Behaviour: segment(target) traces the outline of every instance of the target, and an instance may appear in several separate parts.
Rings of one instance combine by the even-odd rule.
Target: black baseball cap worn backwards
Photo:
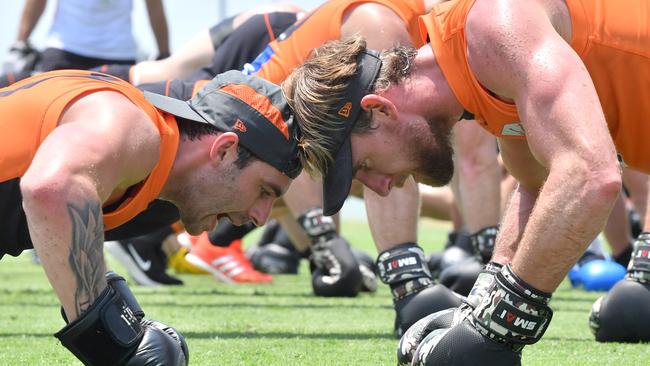
[[[350,79],[343,99],[333,110],[334,122],[341,127],[335,130],[330,137],[332,142],[327,148],[334,158],[332,163],[328,165],[326,173],[323,178],[323,197],[324,205],[323,210],[325,215],[333,215],[340,210],[349,194],[353,177],[353,166],[350,134],[358,119],[362,109],[360,103],[361,99],[370,92],[378,76],[382,64],[377,51],[366,49],[357,56],[357,69],[355,73]]]
[[[244,75],[239,71],[233,70],[218,75],[208,83],[188,102],[145,91],[145,98],[157,108],[179,117],[198,122],[211,124],[221,131],[237,133],[240,143],[258,158],[274,167],[292,179],[298,176],[302,168],[298,155],[297,124],[279,86],[258,77]]]

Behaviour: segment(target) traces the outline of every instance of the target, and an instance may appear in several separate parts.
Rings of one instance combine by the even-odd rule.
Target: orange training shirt
[[[628,166],[650,173],[650,124],[643,120],[650,115],[650,19],[650,2],[643,0],[610,1],[606,0],[565,0],[571,16],[573,37],[571,46],[583,61],[595,85],[610,131],[618,152]],[[515,106],[494,97],[479,84],[468,65],[466,52],[467,48],[464,29],[467,16],[475,0],[457,0],[437,5],[430,13],[420,17],[420,27],[423,40],[429,37],[431,47],[440,66],[455,95],[466,110],[474,114],[481,124],[495,136],[505,138],[526,138]]]
[[[279,83],[287,78],[294,68],[301,65],[314,48],[319,47],[328,41],[339,39],[343,20],[344,14],[350,7],[366,3],[376,3],[381,4],[389,8],[402,18],[409,32],[414,46],[418,48],[424,45],[419,36],[418,17],[425,13],[424,0],[332,0],[325,3],[304,16],[267,46],[265,50],[250,64],[246,64],[243,71],[248,75],[254,74],[274,83]]]
[[[144,210],[158,195],[167,179],[178,148],[179,134],[175,118],[171,115],[159,111],[145,99],[142,92],[130,84],[115,77],[95,72],[76,70],[62,70],[45,73],[25,79],[6,88],[0,89],[0,156],[0,182],[21,177],[29,167],[38,148],[47,135],[55,129],[67,106],[85,95],[100,91],[115,91],[121,93],[146,113],[159,130],[161,139],[160,152],[160,160],[147,178],[129,190],[128,197],[124,198],[116,209],[103,215],[105,230],[112,229],[128,221]]]

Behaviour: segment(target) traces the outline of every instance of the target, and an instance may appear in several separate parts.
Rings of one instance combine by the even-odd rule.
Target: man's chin
[[[185,229],[189,234],[194,236],[199,235],[206,231],[210,231],[214,229],[216,225],[217,221],[199,220],[188,224],[184,223]]]

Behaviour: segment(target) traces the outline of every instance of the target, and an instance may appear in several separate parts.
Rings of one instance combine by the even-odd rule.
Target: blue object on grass
[[[626,268],[616,262],[598,259],[588,262],[579,268],[579,280],[584,286],[585,290],[590,291],[608,291],[617,282],[625,277],[626,273]]]

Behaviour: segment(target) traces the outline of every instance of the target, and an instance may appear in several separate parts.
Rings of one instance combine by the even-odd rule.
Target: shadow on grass
[[[38,338],[43,338],[47,337],[48,338],[53,337],[54,332],[48,333],[30,333],[24,332],[26,333],[0,333],[0,339],[5,338],[11,338],[15,337],[22,338],[27,338],[31,337]]]
[[[546,336],[542,338],[545,341],[566,342],[568,341],[572,342],[591,343],[595,343],[594,339],[589,339],[573,337],[564,337],[550,336]]]
[[[393,306],[388,304],[375,304],[377,305],[366,304],[341,303],[335,304],[285,304],[263,303],[258,304],[241,302],[213,303],[190,303],[180,304],[172,302],[140,301],[143,307],[168,307],[191,308],[200,307],[215,308],[238,309],[244,308],[261,309],[288,309],[292,308],[299,309],[336,309],[340,308],[351,309],[393,309]]]
[[[49,295],[55,292],[50,288],[41,288],[37,289],[31,288],[26,288],[8,289],[0,289],[0,295],[21,295],[19,296],[26,295]]]
[[[397,341],[391,334],[365,333],[319,333],[321,334],[307,333],[277,332],[255,332],[234,331],[230,332],[182,332],[187,339],[280,339],[302,339],[345,340],[392,340]],[[7,338],[49,338],[53,337],[53,333],[22,333],[17,332],[13,333],[0,333],[0,339]]]
[[[164,302],[150,301],[140,301],[144,307],[160,307],[189,308],[203,307],[210,308],[223,308],[230,309],[235,308],[239,309],[243,308],[256,309],[334,309],[342,308],[349,309],[393,309],[392,305],[384,304],[386,305],[354,304],[343,303],[335,304],[271,304],[267,303],[261,304],[255,304],[242,302],[238,303],[228,302],[230,303],[185,303],[181,304],[168,301]],[[0,303],[0,307],[21,308],[35,307],[42,308],[57,308],[61,305],[55,302],[49,303],[17,302],[12,302],[4,304]]]
[[[567,308],[560,306],[553,306],[552,308],[554,312],[560,314],[571,313],[588,315],[589,311],[589,309],[583,309]]]
[[[589,298],[577,298],[567,297],[557,296],[553,296],[551,303],[552,306],[554,302],[556,304],[559,302],[564,302],[583,303],[592,303],[596,300],[595,299]]]
[[[245,339],[297,339],[352,340],[366,340],[370,339],[381,340],[391,340],[398,341],[388,332],[384,334],[380,333],[307,333],[279,332],[254,332],[232,331],[230,332],[183,332],[184,336],[189,339],[236,339],[240,338]]]

